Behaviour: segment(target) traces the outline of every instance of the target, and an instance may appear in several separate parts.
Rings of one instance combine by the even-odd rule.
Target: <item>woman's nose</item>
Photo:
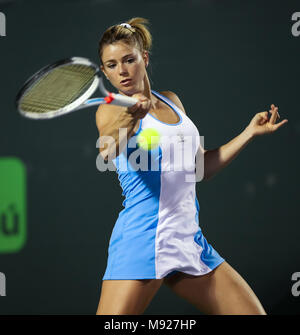
[[[126,65],[121,63],[120,65],[119,63],[119,73],[122,74],[127,73],[127,69]]]

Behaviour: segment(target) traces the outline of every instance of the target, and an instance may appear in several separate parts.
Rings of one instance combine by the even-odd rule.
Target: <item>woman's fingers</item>
[[[140,118],[144,118],[149,111],[151,107],[151,100],[147,98],[147,97],[140,93],[138,93],[131,96],[138,99],[138,102],[133,106],[129,108],[128,109],[129,112],[133,114],[137,117]]]
[[[270,120],[268,121],[272,124],[275,124],[277,120],[277,118],[280,118],[280,116],[278,112],[278,107],[274,107],[276,106],[273,104],[271,106],[271,110],[269,111],[271,114]]]
[[[271,110],[273,111],[277,110],[277,114],[278,112],[278,107],[277,107],[273,104],[271,104]],[[279,114],[278,115],[279,117]]]
[[[261,123],[261,125],[268,121],[268,113],[269,112],[266,111],[258,113],[259,117],[257,119],[260,125]]]
[[[285,119],[279,123],[276,124],[277,119],[281,118],[278,112],[278,107],[276,107],[273,103],[271,106],[271,110],[269,111],[271,114],[270,120],[269,121],[273,126],[273,130],[276,130],[282,126],[286,123],[289,121],[286,119]]]
[[[283,125],[289,121],[286,119],[277,124],[273,126],[274,128],[274,130],[276,130]]]

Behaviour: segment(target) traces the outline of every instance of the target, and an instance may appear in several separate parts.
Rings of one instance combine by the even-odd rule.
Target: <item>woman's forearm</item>
[[[127,142],[131,136],[137,123],[140,119],[135,118],[130,114],[125,112],[120,114],[113,124],[105,128],[105,132],[102,132],[106,135],[101,138],[100,136],[101,146],[100,152],[105,159],[112,159],[119,155],[119,153],[123,151],[127,144]]]
[[[251,132],[246,127],[245,130],[229,142],[216,149],[211,150],[207,150],[204,155],[204,180],[210,179],[231,162],[246,146],[254,137]]]

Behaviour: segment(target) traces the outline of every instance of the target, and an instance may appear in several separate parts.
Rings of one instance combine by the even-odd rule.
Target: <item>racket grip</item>
[[[138,102],[138,100],[130,97],[124,96],[120,94],[117,94],[111,93],[111,97],[113,98],[111,102],[110,103],[114,105],[122,106],[126,107],[130,107],[134,105]]]

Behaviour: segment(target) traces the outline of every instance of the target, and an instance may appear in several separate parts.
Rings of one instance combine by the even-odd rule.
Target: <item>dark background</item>
[[[7,297],[0,297],[0,314],[95,314],[106,264],[108,243],[113,226],[122,207],[121,189],[115,172],[100,173],[96,168],[98,134],[95,124],[95,107],[47,121],[36,121],[22,118],[14,108],[14,98],[19,88],[30,75],[55,60],[71,56],[83,56],[98,62],[97,53],[98,41],[106,28],[135,16],[148,17],[153,38],[150,75],[153,90],[173,90],[180,97],[188,115],[195,123],[204,139],[205,149],[214,149],[228,142],[244,129],[255,114],[268,109],[273,102],[278,107],[282,119],[287,118],[289,122],[273,134],[255,138],[230,165],[211,180],[197,183],[197,194],[200,205],[200,225],[207,239],[215,248],[248,282],[269,314],[300,314],[300,298],[292,295],[292,273],[300,271],[299,185],[299,147],[300,123],[299,110],[300,38],[292,35],[292,14],[300,10],[299,1],[271,1],[253,0],[233,1],[195,0],[185,1],[159,0],[145,1],[97,0],[21,1],[0,1],[0,11],[5,13],[7,21],[7,37],[0,37],[0,157],[19,157],[27,168],[27,242],[18,253],[0,254],[0,272],[5,273],[7,282]],[[198,310],[162,286],[144,314],[200,314]]]

